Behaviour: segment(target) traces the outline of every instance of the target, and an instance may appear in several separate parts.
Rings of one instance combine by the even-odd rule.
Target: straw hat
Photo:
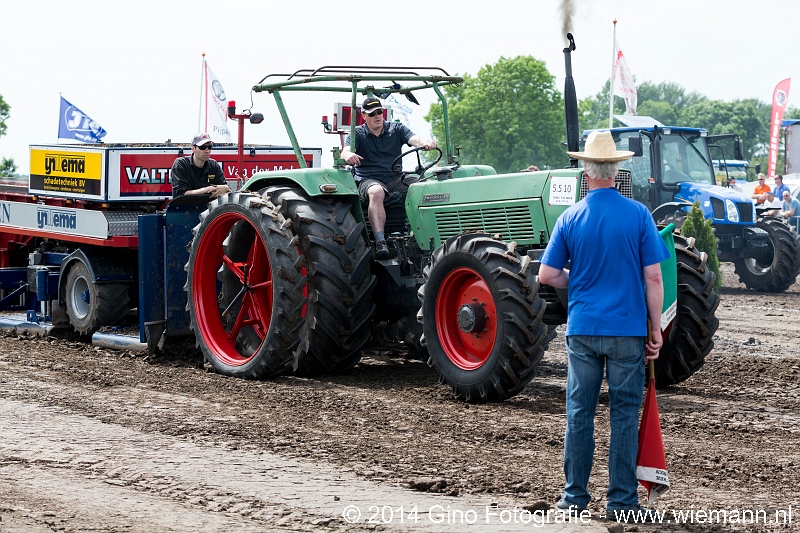
[[[593,131],[588,136],[583,152],[567,152],[570,157],[587,161],[600,162],[614,162],[626,160],[633,156],[633,152],[629,151],[618,151],[611,134],[609,131]]]

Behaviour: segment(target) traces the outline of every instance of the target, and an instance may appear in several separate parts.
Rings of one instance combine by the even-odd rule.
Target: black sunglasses
[[[381,108],[380,110],[376,110],[368,113],[365,112],[366,115],[370,117],[374,117],[379,114],[382,115],[383,115],[383,111]]]
[[[195,146],[200,150],[210,150],[213,148],[213,144],[210,143],[202,146]]]

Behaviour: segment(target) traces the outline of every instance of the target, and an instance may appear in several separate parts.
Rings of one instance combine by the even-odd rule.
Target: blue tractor
[[[749,289],[766,292],[783,292],[795,282],[800,265],[798,241],[792,228],[779,219],[761,215],[749,197],[734,189],[717,185],[711,152],[719,152],[718,160],[726,159],[720,141],[733,141],[734,159],[743,160],[742,141],[734,134],[709,136],[706,130],[698,128],[655,126],[647,127],[623,127],[610,130],[619,149],[634,151],[634,157],[624,165],[632,172],[633,198],[649,206],[656,222],[662,224],[673,223],[680,228],[693,203],[698,201],[706,218],[712,220],[718,242],[719,261],[732,262],[739,278]]]

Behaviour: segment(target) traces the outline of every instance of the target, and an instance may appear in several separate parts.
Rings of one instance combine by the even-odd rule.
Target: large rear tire
[[[129,309],[130,300],[128,292],[128,285],[112,283],[94,283],[88,266],[79,260],[72,265],[67,275],[66,284],[66,312],[74,329],[81,335],[90,335],[101,327],[118,324],[125,316]]]
[[[351,211],[352,205],[332,198],[311,199],[300,189],[289,187],[272,187],[261,192],[272,200],[292,222],[292,227],[300,238],[301,251],[306,260],[308,283],[308,298],[304,322],[299,333],[300,342],[295,351],[294,370],[300,376],[311,376],[340,373],[354,366],[361,359],[361,350],[370,337],[370,324],[375,308],[371,300],[375,279],[370,270],[371,251],[364,236],[364,224],[357,221]]]
[[[655,361],[656,383],[659,388],[679,383],[687,379],[703,365],[706,357],[713,347],[713,337],[720,323],[715,314],[720,298],[713,290],[716,275],[706,267],[707,254],[694,250],[694,239],[687,239],[674,234],[677,265],[677,280],[678,286],[676,316],[666,332],[659,358]]]
[[[430,356],[428,364],[438,370],[440,382],[450,386],[454,395],[469,402],[487,402],[504,400],[520,392],[535,375],[535,370],[544,353],[542,347],[548,336],[548,329],[542,321],[545,303],[538,295],[538,277],[531,272],[531,260],[526,256],[519,256],[513,248],[493,239],[489,235],[463,234],[449,239],[433,252],[430,262],[423,271],[424,284],[417,292],[422,304],[419,317],[423,323],[425,339]]]
[[[800,268],[797,264],[798,260],[797,240],[794,233],[790,227],[779,220],[774,218],[760,218],[757,222],[757,227],[765,231],[768,235],[772,254],[767,261],[754,258],[742,258],[734,260],[735,272],[741,281],[749,289],[762,292],[783,292],[795,283],[797,274]]]
[[[238,378],[261,379],[271,377],[290,369],[302,317],[304,279],[296,237],[280,212],[269,200],[256,195],[234,193],[221,196],[210,203],[207,210],[200,215],[201,221],[195,228],[187,270],[188,309],[197,344],[207,361],[216,372]]]

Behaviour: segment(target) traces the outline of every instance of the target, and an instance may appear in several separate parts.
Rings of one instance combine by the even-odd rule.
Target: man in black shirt
[[[231,191],[226,182],[222,167],[218,162],[210,158],[210,153],[213,146],[213,141],[207,133],[202,133],[195,136],[192,141],[191,156],[177,158],[172,166],[171,177],[174,198],[184,195],[209,194],[212,199],[220,195]]]
[[[385,122],[384,117],[384,109],[380,100],[374,97],[368,97],[363,102],[361,112],[365,123],[355,128],[356,151],[351,150],[351,143],[349,134],[345,139],[341,157],[355,168],[355,178],[361,200],[364,204],[368,204],[368,215],[376,241],[376,259],[386,259],[390,257],[384,234],[386,218],[384,202],[388,195],[394,191],[404,194],[409,187],[402,180],[402,173],[391,169],[391,162],[400,155],[405,144],[415,147],[423,147],[427,150],[435,149],[437,144],[433,141],[415,134],[401,123]]]

